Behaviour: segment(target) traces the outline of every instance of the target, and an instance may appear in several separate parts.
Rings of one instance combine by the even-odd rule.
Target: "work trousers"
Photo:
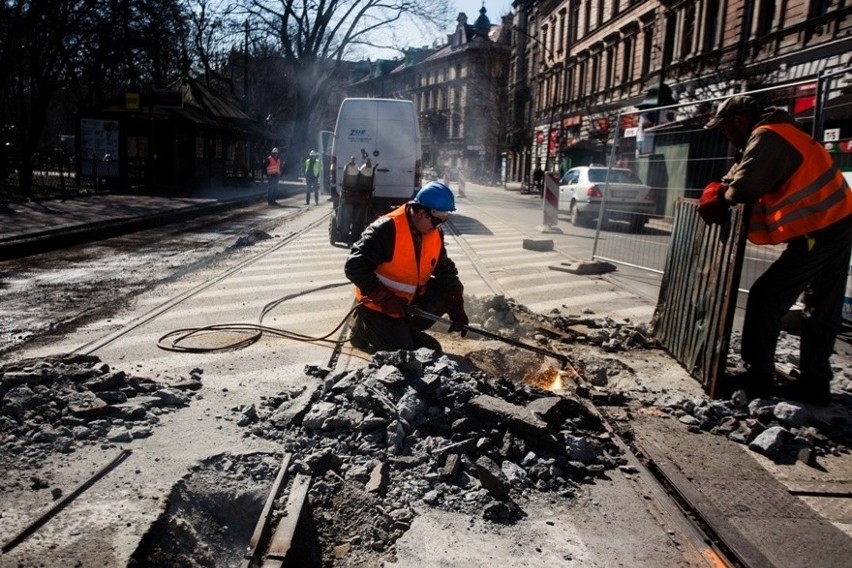
[[[279,174],[273,174],[268,176],[267,185],[267,198],[268,204],[272,204],[276,203],[277,195],[277,191],[279,178]]]
[[[852,246],[852,215],[810,235],[811,243],[806,236],[792,239],[777,260],[755,282],[749,292],[742,334],[741,357],[747,365],[759,372],[774,373],[774,356],[783,317],[803,292],[803,321],[801,330],[799,367],[802,381],[826,383],[832,379],[830,359],[842,321],[842,309]]]
[[[310,202],[311,193],[313,192],[314,196],[314,201],[317,205],[319,201],[319,189],[318,178],[306,177],[306,204],[309,204]]]
[[[421,347],[426,347],[437,351],[441,351],[441,345],[437,340],[423,332],[434,324],[433,320],[421,317],[407,316],[403,318],[395,318],[363,306],[358,306],[356,313],[356,320],[354,325],[353,334],[368,342],[378,350],[415,350]],[[436,291],[430,294],[427,290],[427,293],[415,299],[414,305],[425,311],[435,315],[443,316],[446,312],[442,294]]]

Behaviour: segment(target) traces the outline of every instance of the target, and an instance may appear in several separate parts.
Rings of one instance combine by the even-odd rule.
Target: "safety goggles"
[[[431,209],[426,211],[432,223],[433,227],[437,227],[443,223],[447,221],[449,213],[447,212],[441,212]]]

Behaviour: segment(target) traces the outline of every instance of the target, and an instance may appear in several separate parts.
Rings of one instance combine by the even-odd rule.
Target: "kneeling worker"
[[[413,200],[379,218],[366,228],[352,248],[345,265],[345,275],[356,285],[355,296],[362,303],[357,307],[351,342],[358,348],[382,350],[412,350],[422,347],[441,350],[439,342],[422,331],[434,324],[432,320],[412,315],[406,311],[410,305],[436,315],[447,314],[453,322],[449,332],[459,331],[464,337],[469,321],[464,309],[463,288],[455,265],[446,252],[441,225],[455,209],[454,197],[450,189],[442,183],[432,182],[420,189]]]

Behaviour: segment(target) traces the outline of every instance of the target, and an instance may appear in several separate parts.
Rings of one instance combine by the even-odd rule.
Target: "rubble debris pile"
[[[834,414],[827,418],[823,415],[815,413],[808,406],[792,401],[757,399],[748,402],[744,391],[738,391],[727,401],[667,395],[648,403],[679,420],[694,432],[706,432],[724,436],[761,454],[778,457],[788,456],[812,464],[817,456],[849,454],[852,443],[852,425],[848,413]]]
[[[624,462],[601,422],[576,400],[525,386],[504,378],[492,378],[478,370],[462,371],[458,362],[427,349],[412,351],[377,352],[367,367],[331,375],[327,369],[308,367],[307,374],[320,378],[312,388],[299,389],[264,400],[260,407],[238,409],[244,416],[252,416],[250,435],[281,441],[286,450],[302,458],[292,466],[293,472],[311,474],[316,478],[310,495],[319,502],[354,485],[380,499],[382,512],[370,538],[360,544],[379,551],[395,541],[409,525],[413,506],[423,504],[484,517],[493,521],[512,522],[524,514],[517,502],[531,491],[553,492],[570,499],[580,483],[590,482]]]
[[[71,354],[13,362],[0,366],[0,469],[38,469],[46,456],[54,452],[70,453],[82,445],[126,443],[136,439],[150,436],[161,415],[187,405],[196,390],[201,389],[201,369],[194,369],[189,378],[160,382],[112,369],[96,356]]]
[[[658,346],[652,332],[651,325],[645,322],[632,323],[610,317],[595,317],[591,313],[580,316],[546,315],[539,318],[553,327],[565,333],[574,341],[581,341],[598,347],[607,352],[621,352],[634,349],[654,348]]]

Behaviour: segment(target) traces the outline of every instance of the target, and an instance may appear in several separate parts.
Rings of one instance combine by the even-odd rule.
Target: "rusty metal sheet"
[[[730,208],[728,221],[721,225],[708,226],[697,213],[697,199],[680,198],[675,205],[673,230],[653,323],[654,335],[661,345],[703,385],[710,396],[715,394],[716,386],[724,371],[737,297],[737,290],[743,261],[746,231],[743,206]]]

